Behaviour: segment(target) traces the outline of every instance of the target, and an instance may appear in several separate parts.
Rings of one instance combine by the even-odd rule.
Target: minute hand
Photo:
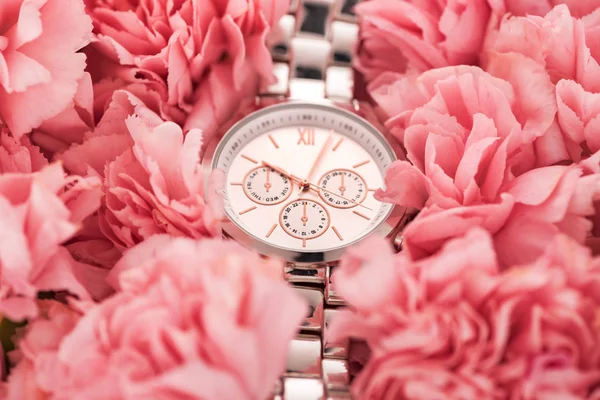
[[[262,164],[267,167],[272,169],[277,172],[285,176],[292,181],[300,185],[308,185],[309,189],[319,193],[321,190],[348,202],[353,203],[368,210],[372,211],[372,209],[360,203],[356,203],[354,200],[348,199],[333,192],[323,188],[315,184],[302,179],[294,175],[287,172],[283,169],[267,162],[263,161],[262,160]]]
[[[327,150],[329,144],[333,137],[329,135],[324,143],[315,160],[306,178],[307,181],[310,180],[320,162],[324,157]]]

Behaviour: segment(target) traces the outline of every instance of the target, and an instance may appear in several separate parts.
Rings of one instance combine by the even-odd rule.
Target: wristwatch
[[[377,201],[374,197],[374,190],[384,185],[384,170],[398,157],[390,140],[386,137],[369,107],[353,98],[353,70],[351,66],[351,55],[356,44],[358,29],[352,9],[356,0],[302,0],[294,3],[279,24],[279,40],[272,48],[276,83],[263,88],[250,110],[241,114],[219,140],[208,145],[203,159],[207,170],[220,169],[225,172],[224,205],[226,219],[223,224],[223,234],[266,256],[285,260],[284,277],[310,305],[310,312],[290,346],[286,372],[275,387],[273,398],[286,400],[349,399],[348,343],[330,344],[326,337],[327,324],[343,304],[332,288],[331,281],[335,268],[345,249],[372,234],[379,234],[390,238],[396,246],[400,245],[400,232],[407,219],[406,209]]]

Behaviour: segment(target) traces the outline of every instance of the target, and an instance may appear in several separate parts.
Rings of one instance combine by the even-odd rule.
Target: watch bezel
[[[287,249],[272,245],[258,239],[241,228],[227,217],[222,222],[222,230],[225,235],[232,238],[244,246],[252,249],[265,256],[274,257],[299,265],[306,264],[330,263],[339,261],[347,248],[366,239],[372,235],[379,235],[393,239],[404,226],[407,219],[407,209],[399,206],[393,206],[386,219],[379,224],[374,230],[354,241],[333,249],[325,251],[306,251]],[[379,122],[373,113],[362,112],[365,107],[356,102],[351,104],[337,103],[329,100],[309,101],[280,98],[267,102],[257,102],[249,106],[246,110],[239,112],[229,124],[218,132],[212,140],[207,144],[206,149],[202,157],[202,164],[207,182],[210,174],[214,168],[219,143],[242,126],[247,123],[247,119],[258,111],[265,112],[293,104],[316,105],[330,107],[357,117],[372,130],[378,134],[389,144],[395,159],[402,157],[402,153],[398,154],[398,145],[394,146],[393,138],[385,134],[383,129],[377,126]]]

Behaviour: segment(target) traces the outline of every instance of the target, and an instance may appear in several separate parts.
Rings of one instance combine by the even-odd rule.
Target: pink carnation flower
[[[92,36],[92,26],[89,17],[85,14],[83,3],[79,0],[53,0],[37,1],[16,0],[0,2],[0,85],[0,117],[18,139],[24,134],[39,126],[45,121],[61,113],[71,102],[76,93],[79,79],[83,77],[86,57],[78,51],[88,44]]]
[[[486,42],[485,54],[486,64],[494,61],[496,56],[507,53],[517,53],[537,62],[545,68],[554,83],[561,79],[571,79],[580,83],[588,90],[596,91],[600,86],[600,80],[596,74],[600,68],[597,58],[598,15],[595,13],[581,19],[573,17],[568,7],[564,4],[558,5],[542,16],[532,15],[505,18],[500,25],[497,32],[493,33]]]
[[[266,36],[270,29],[289,8],[289,0],[251,1],[214,0],[202,3],[196,0],[179,3],[157,0],[135,3],[116,3],[105,0],[86,0],[88,10],[94,21],[95,39],[92,52],[96,52],[100,59],[91,73],[97,79],[104,77],[118,77],[126,82],[146,84],[161,95],[164,102],[190,116],[185,129],[200,128],[211,132],[234,112],[243,96],[254,95],[260,79],[273,80],[271,55],[266,45]],[[173,112],[163,107],[161,118],[176,120]]]
[[[98,101],[106,103],[106,107],[101,110],[102,117],[93,129],[84,133],[80,142],[72,144],[56,156],[64,165],[67,170],[74,174],[95,176],[100,178],[104,176],[105,167],[133,145],[133,141],[127,129],[125,122],[128,116],[138,113],[155,119],[158,123],[162,123],[161,119],[150,111],[140,99],[128,92],[117,90],[108,90],[108,100],[102,98],[106,93],[99,91]],[[105,284],[105,277],[121,256],[121,252],[109,238],[103,233],[100,224],[106,218],[96,213],[84,220],[78,233],[65,245],[74,258],[80,262],[80,273],[90,294],[96,299],[103,299],[113,291]],[[139,93],[143,95],[148,93],[144,87],[138,87]],[[65,146],[65,142],[58,147]]]
[[[600,269],[600,260],[591,258],[587,249],[560,235],[550,242],[547,251],[530,265],[516,266],[501,273],[491,238],[485,231],[474,229],[461,238],[450,242],[435,256],[415,262],[402,253],[394,256],[382,239],[374,239],[350,251],[337,272],[336,287],[352,308],[344,310],[332,323],[330,340],[338,340],[349,337],[367,342],[372,353],[363,370],[353,382],[352,391],[357,398],[406,398],[428,400],[435,398],[462,399],[547,399],[552,394],[561,398],[587,398],[600,382],[597,366],[600,359],[600,327],[597,323],[596,310],[600,304],[597,288]],[[370,301],[360,291],[364,287],[382,287],[381,292]]]
[[[81,313],[72,309],[61,303],[51,300],[38,301],[40,312],[40,316],[27,324],[19,333],[15,341],[17,349],[9,354],[11,363],[15,365],[12,369],[7,382],[0,387],[0,393],[5,400],[47,399],[48,394],[43,388],[43,382],[40,378],[39,371],[52,366],[55,362],[56,353],[61,343],[74,327],[81,317]]]
[[[476,67],[450,67],[428,71],[417,77],[407,76],[394,80],[396,75],[382,75],[374,84],[373,96],[390,119],[385,123],[404,145],[408,160],[395,162],[387,172],[385,190],[379,190],[375,195],[381,200],[423,210],[404,232],[405,248],[414,258],[434,254],[449,239],[463,235],[473,227],[480,226],[493,234],[499,255],[503,262],[527,262],[539,256],[549,236],[561,230],[582,243],[593,227],[586,219],[595,213],[590,204],[599,194],[596,183],[600,176],[590,162],[571,167],[562,166],[534,169],[543,155],[534,145],[539,136],[554,129],[557,109],[553,86],[543,70],[537,75],[533,73],[537,64],[516,56],[502,67],[508,81],[494,77]],[[532,201],[530,191],[538,194],[539,198]],[[528,232],[518,226],[534,229]],[[540,96],[525,96],[535,92]]]
[[[421,208],[426,204],[435,204],[444,208],[500,201],[501,188],[513,177],[531,168],[535,164],[530,143],[536,138],[536,132],[545,130],[553,123],[552,96],[548,105],[543,99],[534,105],[540,110],[533,112],[517,99],[514,88],[509,82],[493,77],[476,67],[464,67],[460,66],[428,71],[416,78],[409,76],[394,80],[397,76],[384,76],[376,82],[372,95],[390,118],[386,124],[391,131],[403,144],[411,165],[404,161],[398,162],[390,169],[386,182],[387,192],[377,192],[380,199],[404,204],[412,207]],[[409,181],[409,185],[398,183],[402,180]],[[404,179],[404,174],[410,174],[411,178]]]
[[[542,16],[551,11],[554,6],[561,4],[568,6],[570,13],[575,17],[580,18],[591,13],[600,7],[600,1],[596,0],[588,0],[584,1],[578,0],[488,0],[495,12],[501,15],[508,13],[519,16],[534,15]]]
[[[535,169],[518,177],[507,186],[506,193],[514,199],[515,205],[507,222],[495,235],[494,239],[499,258],[507,264],[528,262],[537,257],[549,241],[558,233],[563,233],[582,244],[593,233],[594,223],[592,219],[597,212],[594,203],[600,201],[600,151],[588,159],[576,165],[564,166],[553,166]]]
[[[562,140],[558,142],[560,146],[560,154],[563,158],[578,161],[600,150],[600,139],[597,134],[600,128],[600,94],[587,92],[576,82],[568,80],[560,80],[556,86],[556,96],[558,107],[557,119],[562,135]],[[552,139],[552,143],[556,146],[557,141]]]
[[[102,116],[94,128],[85,132],[80,142],[71,144],[68,148],[56,155],[57,159],[61,160],[70,172],[82,175],[89,173],[104,176],[106,166],[134,144],[127,128],[126,121],[130,115],[142,115],[156,124],[165,122],[155,113],[138,97],[127,91],[118,90],[107,93],[109,99],[104,101],[105,106],[102,111]]]
[[[74,236],[79,228],[78,224],[99,207],[101,194],[99,180],[91,178],[85,179],[76,176],[66,177],[59,164],[53,164],[36,173],[8,173],[0,175],[0,218],[2,229],[0,244],[0,312],[14,321],[36,316],[38,310],[34,299],[39,291],[66,291],[85,299],[89,295],[77,278],[77,265],[62,244]]]
[[[343,260],[336,281],[336,289],[351,306],[333,320],[330,333],[333,341],[348,337],[365,341],[371,349],[371,355],[363,370],[353,382],[352,391],[357,398],[406,398],[428,400],[435,398],[462,399],[492,399],[497,390],[492,377],[476,369],[485,356],[490,333],[488,323],[477,311],[493,288],[498,272],[490,239],[484,231],[472,231],[466,238],[452,243],[434,258],[417,264],[401,253],[394,257],[388,244],[377,243],[383,239],[373,239],[350,251]],[[368,286],[382,286],[382,291],[375,301],[368,301],[360,294],[359,281]],[[372,259],[373,248],[377,248],[378,259]]]
[[[489,359],[490,371],[500,385],[506,388],[513,398],[533,399],[540,398],[575,398],[579,399],[598,398],[597,388],[600,383],[600,326],[598,322],[600,259],[590,257],[590,251],[561,234],[550,240],[544,254],[534,262],[528,265],[512,267],[503,274],[483,308],[483,313],[491,323],[494,351]]]
[[[221,211],[220,200],[213,187],[219,184],[216,175],[208,193],[204,192],[204,181],[198,157],[202,137],[198,131],[191,131],[184,139],[180,128],[172,123],[165,123],[150,107],[156,110],[160,103],[147,88],[139,84],[128,85],[142,98],[127,91],[114,89],[119,86],[110,80],[96,84],[97,102],[105,105],[100,112],[102,116],[94,128],[83,135],[83,142],[73,144],[57,156],[69,171],[76,174],[102,177],[104,183],[103,188],[105,194],[100,212],[83,221],[82,229],[65,246],[80,265],[79,273],[88,290],[96,300],[103,299],[113,291],[104,283],[106,275],[119,259],[121,251],[156,233],[166,233],[196,237],[218,234]],[[128,165],[122,165],[124,159],[133,160]],[[169,150],[169,159],[165,158],[165,150]]]
[[[545,130],[539,130],[534,145],[538,165],[549,165],[567,160],[577,162],[598,150],[598,143],[588,132],[594,129],[594,118],[596,114],[593,93],[600,92],[600,67],[599,63],[600,51],[600,14],[596,12],[587,16],[582,20],[572,17],[566,5],[558,5],[543,17],[536,16],[516,17],[503,20],[497,33],[491,35],[487,45],[485,67],[491,74],[510,81],[516,89],[518,101],[526,104],[543,97],[548,105],[546,109],[549,114],[558,110],[558,115],[554,123]],[[531,79],[544,83],[543,87],[538,84],[537,88],[532,85]],[[552,93],[552,104],[549,103],[548,86]],[[533,110],[536,104],[529,104],[529,110]],[[547,84],[554,83],[556,88]]]
[[[49,163],[37,147],[32,145],[28,138],[24,135],[19,141],[10,134],[8,129],[0,127],[0,174],[13,172],[30,173],[38,171]]]
[[[593,158],[578,165],[545,167],[532,170],[512,180],[502,187],[499,201],[448,208],[433,202],[423,209],[404,231],[404,248],[413,258],[420,258],[435,253],[449,240],[463,235],[474,227],[482,227],[493,235],[494,243],[499,258],[503,265],[530,262],[541,254],[549,241],[558,233],[564,233],[582,244],[592,232],[593,223],[589,218],[595,214],[594,202],[600,200],[600,176],[597,165],[600,158],[600,153],[596,153]],[[400,184],[396,182],[387,184],[392,187]],[[388,175],[395,176],[393,168]],[[402,180],[407,175],[398,175]]]
[[[52,118],[46,120],[38,127],[32,131],[31,136],[32,141],[42,149],[46,155],[50,158],[56,153],[65,150],[71,143],[80,143],[83,139],[85,133],[93,129],[95,124],[94,105],[94,97],[93,86],[90,75],[86,72],[77,84],[77,90],[69,105],[59,114]]]
[[[211,182],[212,188],[205,198],[204,174],[199,157],[199,150],[202,144],[202,133],[198,130],[190,130],[184,138],[181,128],[172,122],[168,122],[155,125],[139,117],[128,117],[126,123],[134,145],[126,150],[106,167],[104,185],[106,197],[102,213],[105,218],[103,231],[114,243],[123,248],[130,247],[148,237],[159,233],[196,238],[220,234],[219,221],[222,216],[222,208],[214,187],[221,185],[217,181]]]
[[[59,156],[69,170],[83,175],[87,171],[94,175],[104,176],[105,197],[98,221],[102,233],[121,250],[130,247],[155,234],[160,233],[197,238],[218,234],[222,212],[221,202],[216,190],[220,185],[219,174],[213,174],[208,191],[204,191],[205,180],[199,157],[203,136],[199,130],[191,130],[184,136],[180,127],[171,122],[165,122],[137,97],[126,91],[119,90],[114,92],[103,117],[95,129],[87,134],[82,144],[73,146]],[[94,242],[79,247],[85,258],[96,258],[92,251],[98,244],[100,252],[113,259],[109,246],[97,236],[98,230],[89,225],[90,236],[84,239]],[[102,267],[110,267],[103,261]]]
[[[383,72],[390,71],[402,73],[408,69],[420,71],[452,65],[465,64],[476,64],[490,15],[490,8],[485,0],[477,0],[466,2],[447,1],[387,0],[374,0],[358,4],[355,11],[360,18],[361,26],[359,56],[356,65],[358,70],[363,73],[367,81],[371,81]]]
[[[498,78],[476,67],[462,66],[442,68],[428,71],[418,76],[408,75],[384,74],[370,85],[370,93],[388,119],[385,126],[407,147],[409,160],[422,168],[425,164],[425,142],[428,138],[426,131],[432,131],[437,142],[456,142],[456,150],[451,153],[466,153],[469,146],[482,146],[481,140],[496,140],[496,147],[506,147],[507,158],[512,159],[513,173],[518,174],[533,167],[535,163],[530,144],[552,126],[556,109],[553,86],[544,74],[536,74],[536,65],[522,60],[509,60],[513,62],[506,68],[507,80]],[[526,99],[521,95],[536,90],[537,95]],[[441,143],[436,145],[432,144],[440,150]]]
[[[120,79],[106,79],[93,84],[90,75],[87,71],[84,76],[79,82],[78,89],[71,105],[55,117],[45,121],[41,126],[32,132],[32,141],[43,149],[45,153],[51,157],[63,152],[73,145],[81,144],[94,134],[99,122],[106,125],[111,124],[110,120],[123,119],[130,114],[118,115],[114,113],[112,103],[115,92],[122,91],[133,94],[139,103],[143,104],[157,114],[169,114],[174,121],[183,124],[185,120],[184,116],[176,112],[173,107],[169,106],[151,86],[138,83],[129,84]],[[123,102],[123,95],[117,101]],[[90,64],[95,61],[87,59]]]
[[[88,311],[69,334],[62,340],[56,351],[38,355],[35,359],[35,384],[48,394],[48,399],[114,399],[147,398],[192,399],[264,399],[274,387],[277,378],[284,368],[288,344],[305,315],[305,304],[281,279],[281,265],[263,260],[257,255],[232,242],[213,240],[196,241],[163,235],[151,238],[128,252],[112,272],[111,281],[120,289],[119,293]],[[44,337],[25,337],[35,344]]]

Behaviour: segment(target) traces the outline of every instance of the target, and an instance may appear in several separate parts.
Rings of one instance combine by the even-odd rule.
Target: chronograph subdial
[[[302,240],[303,247],[306,247],[306,241],[320,236],[328,230],[330,223],[330,215],[326,208],[320,203],[316,201],[307,199],[299,199],[286,204],[281,211],[279,221],[281,226],[286,233],[291,236]]]
[[[292,192],[293,187],[293,183],[284,175],[264,166],[260,166],[251,170],[245,177],[243,183],[243,188],[244,192],[249,199],[254,202],[261,205],[273,205],[278,204],[288,199]]]
[[[368,191],[366,183],[362,177],[354,171],[347,169],[335,169],[324,174],[319,181],[319,187],[325,190],[320,190],[319,194],[325,203],[333,207],[340,208],[351,208],[356,206],[364,200]]]

